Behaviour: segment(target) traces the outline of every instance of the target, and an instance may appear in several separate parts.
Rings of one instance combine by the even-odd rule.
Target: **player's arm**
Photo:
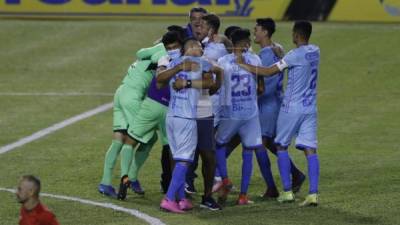
[[[181,71],[192,71],[197,69],[198,68],[198,64],[195,62],[193,62],[186,60],[172,68],[158,71],[160,73],[157,73],[157,87],[160,88],[167,86],[170,79],[175,76],[175,75]]]
[[[273,43],[272,45],[272,49],[274,53],[277,57],[281,59],[283,58],[285,53],[284,54],[284,50],[282,46],[276,43]]]
[[[240,66],[246,70],[258,76],[272,76],[282,71],[286,68],[288,67],[288,66],[284,60],[282,60],[275,64],[269,67],[255,66],[248,64],[245,63],[243,57],[237,57],[237,62],[239,66]]]
[[[232,43],[227,37],[223,36],[219,36],[219,37],[221,41],[224,45],[225,47],[228,52],[228,53],[232,53],[233,45]]]
[[[212,85],[209,89],[209,94],[212,95],[216,93],[218,91],[222,84],[224,70],[220,67],[215,65],[213,65],[212,69],[211,67],[211,72],[215,74],[216,76],[215,82],[213,79],[213,83]]]
[[[210,89],[213,85],[214,81],[213,82],[212,74],[208,72],[204,72],[206,73],[203,73],[203,78],[201,79],[193,80],[189,80],[178,78],[177,78],[173,84],[173,88],[176,90],[180,90],[186,88],[206,89]]]

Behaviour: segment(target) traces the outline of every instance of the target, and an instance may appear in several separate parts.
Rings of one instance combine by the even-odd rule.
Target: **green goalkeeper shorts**
[[[132,126],[134,119],[138,112],[141,104],[143,100],[139,97],[142,96],[136,92],[138,91],[128,86],[123,84],[117,90],[114,96],[113,115],[113,131],[127,130],[129,126]]]
[[[132,125],[129,126],[128,130],[128,134],[132,137],[138,141],[142,143],[148,143],[158,129],[160,131],[160,135],[161,141],[163,145],[168,144],[166,134],[165,121],[168,108],[164,105],[148,97],[146,97],[144,101],[143,101],[139,110],[133,121]]]

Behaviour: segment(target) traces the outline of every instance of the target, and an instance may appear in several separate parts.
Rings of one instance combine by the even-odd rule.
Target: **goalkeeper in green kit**
[[[154,76],[158,60],[162,57],[168,54],[162,42],[150,48],[141,49],[136,53],[137,59],[128,69],[127,73],[122,83],[116,91],[114,96],[113,119],[113,140],[106,154],[102,179],[98,187],[98,191],[102,194],[122,200],[126,198],[126,191],[130,184],[128,176],[129,172],[136,178],[137,174],[137,170],[129,171],[135,153],[134,148],[138,145],[136,152],[148,152],[157,140],[157,135],[155,134],[145,143],[141,143],[131,137],[128,131],[128,127],[132,127],[142,103],[146,96],[148,87]],[[112,175],[116,160],[119,154],[121,154],[121,178],[120,187],[117,194],[112,185]]]

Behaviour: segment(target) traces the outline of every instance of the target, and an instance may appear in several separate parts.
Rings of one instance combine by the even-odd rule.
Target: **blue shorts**
[[[196,120],[177,117],[167,116],[166,121],[168,141],[172,154],[174,160],[179,161],[183,161],[192,162],[194,158],[195,151],[197,144],[197,127]]]
[[[264,103],[259,103],[259,116],[261,128],[261,131],[262,137],[274,138],[276,135],[276,126],[280,108],[280,105],[274,104],[268,104],[272,102],[262,102]]]
[[[217,130],[216,137],[216,141],[218,145],[224,145],[228,143],[234,135],[238,133],[241,138],[241,141],[244,148],[249,149],[253,149],[258,148],[262,145],[262,141],[260,123],[259,118],[260,117],[256,116],[246,120],[228,119],[224,119],[220,120]]]
[[[277,125],[277,134],[275,139],[275,143],[281,146],[286,148],[290,145],[293,138],[296,137],[296,141],[295,144],[296,148],[301,150],[308,149],[317,149],[317,113],[306,114],[300,113],[295,113],[280,111],[278,118]]]

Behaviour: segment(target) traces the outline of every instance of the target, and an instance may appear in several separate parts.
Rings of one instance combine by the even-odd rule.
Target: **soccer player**
[[[154,66],[161,57],[167,54],[163,44],[162,43],[146,49],[142,49],[137,52],[137,60],[129,67],[126,75],[122,83],[115,93],[114,98],[113,123],[113,140],[106,154],[102,179],[98,189],[99,193],[112,197],[122,199],[126,199],[126,192],[130,185],[128,174],[134,153],[133,149],[137,142],[128,135],[128,126],[131,126],[135,116],[146,94],[147,89],[153,77]],[[117,195],[111,184],[112,178],[112,173],[117,157],[121,152],[121,178],[120,189]]]
[[[128,175],[132,190],[136,193],[141,195],[145,193],[137,177],[140,169],[148,157],[150,151],[157,139],[156,132],[158,128],[161,138],[161,142],[163,146],[162,155],[162,165],[164,173],[162,175],[161,186],[166,193],[170,180],[170,168],[171,160],[168,152],[170,151],[166,134],[165,122],[170,96],[169,88],[167,87],[160,89],[157,88],[157,84],[156,77],[154,77],[148,89],[147,96],[143,101],[133,121],[132,126],[129,127],[128,132],[136,141],[141,142],[133,157],[130,169],[129,170]],[[180,57],[180,52],[183,44],[179,34],[174,31],[170,31],[163,35],[161,40],[167,51],[168,55],[167,66],[170,59],[172,60]],[[163,70],[166,65],[159,65],[157,71]],[[163,60],[160,59],[159,62]]]
[[[20,211],[20,215],[19,224],[22,225],[57,225],[59,224],[55,216],[52,212],[47,209],[47,207],[40,202],[39,197],[41,186],[40,180],[36,177],[32,175],[26,175],[21,178],[17,190],[16,195],[18,202],[22,204]]]
[[[195,191],[194,186],[195,171],[197,168],[199,155],[201,156],[202,162],[202,172],[204,184],[204,193],[200,207],[207,208],[211,210],[220,210],[221,208],[219,204],[212,198],[212,189],[216,166],[215,149],[215,144],[214,121],[217,114],[212,99],[216,96],[218,100],[218,92],[207,90],[203,90],[199,100],[197,116],[198,138],[198,142],[193,163],[189,167],[186,177],[186,186],[185,191],[190,194],[191,194]],[[198,33],[197,40],[203,40],[204,49],[204,53],[203,57],[215,64],[219,58],[227,54],[228,54],[224,42],[226,38],[218,36],[218,32],[220,25],[220,19],[214,14],[209,14],[202,17],[202,26],[201,33]],[[217,73],[215,80],[219,83],[221,83],[222,76]]]
[[[319,161],[317,151],[317,82],[320,58],[320,50],[318,46],[308,43],[312,32],[312,26],[310,22],[306,21],[296,21],[293,27],[292,37],[296,48],[287,53],[279,62],[269,67],[256,67],[242,61],[244,60],[239,58],[239,65],[248,70],[259,75],[269,76],[280,72],[288,68],[288,82],[278,118],[277,125],[277,134],[274,142],[277,144],[278,164],[279,169],[284,191],[278,198],[278,202],[293,202],[295,198],[292,188],[292,183],[290,177],[291,166],[288,151],[288,147],[295,136],[296,138],[296,148],[303,151],[306,157],[308,165],[309,189],[309,193],[304,202],[299,205],[304,206],[318,206]]]
[[[201,27],[202,17],[208,13],[207,10],[201,7],[195,7],[191,9],[189,13],[189,22],[185,28],[186,36],[195,38],[199,40],[197,37],[198,34],[201,33]]]
[[[250,48],[250,32],[246,29],[237,29],[232,35],[233,49],[233,53],[225,56],[219,59],[218,64],[225,70],[224,77],[223,90],[221,93],[221,97],[223,104],[223,108],[216,136],[217,148],[217,164],[222,180],[224,193],[220,196],[220,200],[225,201],[232,185],[228,177],[226,163],[226,153],[227,145],[233,136],[238,133],[241,139],[243,148],[242,157],[242,176],[240,194],[236,204],[241,205],[252,203],[248,198],[247,194],[252,172],[252,167],[253,151],[255,151],[262,174],[267,184],[274,183],[270,168],[268,156],[266,151],[262,144],[261,131],[258,115],[257,98],[257,83],[255,75],[239,67],[236,62],[236,58],[242,58],[248,63],[255,66],[261,66],[261,59],[256,55],[247,50]]]
[[[197,118],[197,104],[201,93],[200,89],[208,89],[215,90],[218,84],[214,83],[211,76],[203,76],[203,71],[209,73],[214,71],[213,66],[207,61],[201,58],[203,53],[200,42],[192,38],[185,41],[184,46],[184,56],[170,63],[169,68],[176,68],[176,65],[181,65],[178,71],[166,71],[157,75],[157,80],[160,85],[170,84],[171,98],[166,122],[168,138],[172,153],[175,163],[175,167],[172,175],[172,179],[165,197],[161,202],[160,207],[165,210],[177,213],[182,213],[186,210],[192,209],[193,205],[185,196],[184,186],[185,182],[185,177],[188,167],[193,160],[195,151],[197,144],[197,124],[195,119]],[[196,68],[188,69],[192,71],[182,71],[185,61],[192,61],[199,65],[200,69]]]
[[[264,92],[258,97],[259,115],[264,146],[270,150],[275,156],[277,153],[276,147],[274,143],[274,139],[276,135],[276,125],[283,94],[283,72],[281,72],[276,75],[271,77],[264,77]],[[270,18],[256,19],[256,25],[254,29],[254,39],[255,43],[259,44],[261,48],[259,55],[263,66],[270,66],[276,63],[280,60],[279,56],[275,53],[273,48],[277,45],[272,40],[272,36],[275,31],[275,22]],[[304,175],[294,164],[290,159],[291,168],[293,191],[297,193],[305,179]],[[268,187],[263,197],[278,197],[279,194],[276,187]]]

